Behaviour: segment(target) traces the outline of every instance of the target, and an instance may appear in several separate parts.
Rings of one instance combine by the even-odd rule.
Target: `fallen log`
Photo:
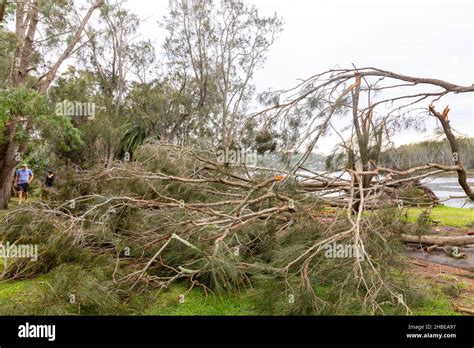
[[[414,243],[428,245],[439,245],[437,246],[446,245],[453,245],[451,246],[461,245],[474,244],[474,236],[437,236],[427,235],[419,236],[404,234],[401,235],[405,243]]]
[[[470,314],[474,314],[474,308],[461,307],[453,303],[453,307],[455,311],[462,312]]]
[[[418,189],[422,190],[427,197],[433,202],[436,204],[439,204],[439,199],[434,192],[434,191],[427,186],[421,183],[421,182],[418,178],[414,183],[414,184]]]

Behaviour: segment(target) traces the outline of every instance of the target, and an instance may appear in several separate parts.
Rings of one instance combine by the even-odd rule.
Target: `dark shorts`
[[[29,183],[20,183],[22,184],[18,184],[18,191],[28,193],[29,191]]]

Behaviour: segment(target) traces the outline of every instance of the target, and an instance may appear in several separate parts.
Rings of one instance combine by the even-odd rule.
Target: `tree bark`
[[[0,5],[0,23],[2,23],[4,19],[6,9],[7,1],[8,0],[1,0]]]
[[[0,184],[1,182],[0,191],[0,207],[4,209],[8,209],[8,203],[10,199],[11,195],[11,191],[14,172],[17,162],[15,158],[16,152],[17,144],[11,140],[1,147],[0,158]]]
[[[404,234],[402,234],[403,240],[408,243],[414,243],[428,245],[438,245],[440,246],[445,245],[449,245],[456,246],[461,245],[474,244],[474,236],[435,236],[427,235],[419,236]]]

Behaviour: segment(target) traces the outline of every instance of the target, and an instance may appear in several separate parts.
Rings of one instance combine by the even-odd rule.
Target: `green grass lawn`
[[[125,315],[129,314],[167,316],[183,316],[200,315],[217,316],[260,315],[259,311],[256,309],[254,296],[252,290],[245,290],[239,293],[226,293],[223,297],[210,293],[206,295],[202,288],[194,288],[188,292],[186,287],[181,284],[174,284],[169,289],[162,291],[155,290],[145,295],[139,295],[133,300],[147,303],[147,305],[138,312],[134,308],[134,303],[127,305],[121,307],[120,311],[116,313]],[[32,300],[29,299],[30,289],[41,281],[47,281],[48,275],[29,280],[0,282],[0,306],[7,301],[16,301],[27,302]],[[0,313],[0,315],[7,315],[10,313]]]
[[[0,218],[8,212],[14,209],[18,208],[18,200],[16,197],[12,197],[9,202],[9,208],[6,210],[0,209]],[[28,203],[31,204],[37,202],[41,200],[39,197],[30,197]],[[24,204],[24,200],[22,204],[23,206]]]
[[[432,209],[431,218],[434,220],[439,220],[441,226],[463,227],[470,226],[474,227],[474,209],[462,208],[448,207],[443,205],[439,205]],[[423,210],[419,208],[408,208],[407,211],[408,217],[408,221],[415,222]]]
[[[430,297],[423,302],[423,304],[416,307],[412,309],[414,315],[425,316],[447,316],[456,315],[456,316],[463,315],[459,312],[456,312],[453,308],[451,304],[452,299],[442,291],[442,289],[438,287],[435,287],[430,290]]]
[[[246,315],[258,315],[259,313],[255,305],[254,294],[252,290],[245,290],[239,293],[227,293],[222,296],[208,293],[207,296],[202,288],[194,288],[188,293],[183,285],[178,284],[172,286],[169,290],[158,292],[154,295],[155,299],[150,307],[141,314],[146,315],[178,315],[182,316],[197,315],[215,315],[219,316]]]
[[[133,303],[121,307],[117,315],[139,315],[162,316],[190,316],[194,315],[217,316],[244,316],[265,315],[256,306],[255,292],[250,289],[235,293],[226,293],[221,296],[210,293],[206,294],[202,288],[196,287],[190,291],[182,284],[174,284],[169,289],[161,291],[154,290],[145,295],[139,295],[134,301],[146,302],[146,306],[137,311]],[[427,296],[424,300],[411,307],[414,315],[459,315],[460,313],[454,311],[451,305],[452,298],[443,292],[442,287],[435,284],[430,284],[425,281],[413,280],[413,286],[422,286]],[[28,303],[30,289],[40,282],[48,280],[48,274],[31,280],[0,282],[0,305],[5,301],[14,301],[21,299],[20,303]],[[392,313],[393,309],[387,308],[386,315]],[[0,315],[6,315],[10,313],[0,313]],[[346,313],[356,315],[361,313]]]

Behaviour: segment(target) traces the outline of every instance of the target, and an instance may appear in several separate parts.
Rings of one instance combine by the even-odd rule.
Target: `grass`
[[[447,315],[463,315],[462,313],[454,310],[452,303],[461,299],[471,307],[473,303],[468,290],[469,284],[462,281],[459,281],[457,277],[449,274],[444,274],[439,276],[436,280],[429,281],[425,279],[416,281],[425,289],[427,295],[429,295],[421,304],[420,306],[414,309],[415,315],[438,315],[442,316]]]
[[[207,294],[200,288],[194,288],[188,292],[186,287],[182,284],[175,284],[165,291],[160,291],[156,290],[144,295],[140,295],[134,301],[147,302],[147,306],[138,313],[133,310],[133,314],[157,316],[190,316],[194,315],[217,316],[251,316],[260,314],[256,308],[254,302],[253,291],[249,290],[238,293],[228,293],[222,297],[211,294]],[[30,280],[10,281],[0,283],[0,305],[9,301],[21,299],[21,302],[27,303],[31,300],[29,296],[31,290],[38,282],[47,280],[47,275]],[[129,314],[134,305],[132,302],[129,306],[121,306],[120,312],[116,313],[118,315],[124,315]],[[8,315],[8,313],[0,313],[0,315]]]
[[[9,202],[9,208],[7,209],[8,210],[0,209],[0,218],[4,215],[8,213],[8,212],[17,208],[18,208],[18,200],[16,197],[12,197]],[[30,197],[28,203],[29,204],[30,204],[37,202],[42,200],[38,197]],[[22,203],[22,206],[24,206],[24,200]]]
[[[434,220],[440,220],[439,226],[444,226],[459,227],[474,226],[474,209],[449,207],[443,205],[439,205],[432,209],[431,218]],[[408,208],[407,213],[409,223],[410,222],[416,222],[417,218],[424,210],[420,208]]]
[[[38,283],[47,279],[47,275],[43,276],[37,277],[36,278],[27,280],[9,281],[0,282],[0,306],[7,301],[17,300],[19,297],[23,301],[28,301],[28,297],[30,293],[32,288]],[[0,315],[6,315],[9,313],[0,313]]]
[[[239,293],[227,293],[223,296],[212,294],[206,294],[202,288],[194,288],[188,292],[186,288],[180,284],[174,284],[168,291],[155,293],[155,300],[149,308],[142,314],[145,315],[164,315],[189,316],[196,315],[227,316],[258,315],[259,313],[255,307],[253,290],[246,290]]]
[[[202,288],[196,287],[189,291],[185,284],[173,284],[169,289],[162,291],[155,290],[139,296],[136,300],[147,303],[146,307],[137,312],[131,312],[137,315],[162,316],[191,316],[195,315],[214,316],[253,316],[266,314],[259,311],[256,306],[255,290],[244,290],[239,293],[227,293],[222,296],[210,293],[206,294]],[[413,286],[422,287],[426,296],[425,300],[419,301],[411,307],[414,315],[459,315],[460,313],[454,311],[451,304],[452,298],[441,285],[423,280],[413,280]],[[21,302],[28,302],[30,289],[41,281],[47,280],[48,274],[31,280],[11,281],[0,283],[0,305],[4,301],[21,298]],[[130,314],[129,308],[123,306],[118,314]],[[360,313],[346,313],[358,315]],[[1,316],[9,313],[0,313]],[[134,307],[132,302],[129,307]],[[391,311],[387,310],[389,316]]]
[[[431,290],[431,294],[429,298],[423,302],[423,304],[412,309],[415,315],[424,316],[442,316],[461,315],[461,313],[454,311],[451,302],[452,298],[446,294],[439,288],[435,288]]]

